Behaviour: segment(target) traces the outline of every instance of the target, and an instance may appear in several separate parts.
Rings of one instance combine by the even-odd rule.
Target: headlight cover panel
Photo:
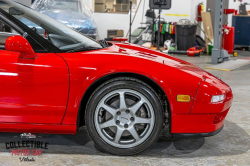
[[[208,114],[219,113],[224,111],[231,107],[232,103],[233,96],[231,88],[225,83],[223,81],[212,75],[210,73],[204,72],[204,75],[197,93],[191,112],[191,114],[204,114],[204,113]],[[212,102],[213,95],[214,96],[223,96],[221,95],[225,95],[224,99],[217,102]]]

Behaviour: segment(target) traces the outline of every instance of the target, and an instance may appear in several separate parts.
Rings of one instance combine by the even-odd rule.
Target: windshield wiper
[[[72,52],[86,51],[97,50],[102,48],[94,47],[81,47],[79,48],[78,48],[68,51],[69,53]]]
[[[109,47],[109,45],[105,39],[101,39],[103,40],[99,40],[99,43],[103,46],[101,47],[105,48]]]

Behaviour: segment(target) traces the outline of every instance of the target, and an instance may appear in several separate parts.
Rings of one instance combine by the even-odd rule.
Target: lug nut
[[[124,127],[127,128],[128,128],[128,124],[125,124]]]
[[[118,121],[117,119],[116,124],[119,125],[120,123],[119,119]]]
[[[126,113],[129,114],[130,112],[130,110],[126,110]]]
[[[132,117],[130,119],[130,121],[134,122],[132,121],[136,120]]]
[[[121,115],[121,112],[119,111],[118,110],[117,115]]]

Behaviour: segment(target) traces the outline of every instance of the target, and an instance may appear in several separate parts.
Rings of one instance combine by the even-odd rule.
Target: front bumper
[[[215,132],[221,128],[224,124],[225,118],[232,104],[233,100],[233,96],[231,88],[227,84],[208,73],[205,73],[204,77],[199,86],[195,99],[193,103],[192,108],[189,114],[171,114],[171,133],[175,135],[178,134],[185,135],[189,134],[192,135],[196,134],[201,135],[208,135],[203,133],[211,133]],[[220,95],[225,93],[226,97],[225,100],[221,102],[215,103],[211,103],[211,99],[213,95]]]
[[[172,136],[174,139],[187,138],[193,138],[208,137],[213,136],[217,134],[222,131],[222,130],[224,126],[224,125],[217,130],[213,132],[205,133],[176,133],[172,134]]]
[[[188,134],[209,133],[214,132],[219,129],[224,125],[225,118],[229,110],[229,107],[228,109],[222,112],[215,114],[197,114],[177,115],[172,115],[172,125],[171,132],[172,134],[183,133]]]

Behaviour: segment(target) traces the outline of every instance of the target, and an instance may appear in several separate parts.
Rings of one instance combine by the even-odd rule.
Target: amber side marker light
[[[177,95],[177,101],[182,102],[190,102],[191,98],[189,95]]]

